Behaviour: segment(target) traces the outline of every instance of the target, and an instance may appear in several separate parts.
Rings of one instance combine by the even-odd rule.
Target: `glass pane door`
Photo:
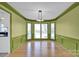
[[[55,24],[53,22],[51,25],[51,39],[53,39],[54,41],[55,37],[55,29],[54,31],[55,27]]]
[[[41,33],[42,37],[40,37],[46,39],[47,37],[47,24],[41,24],[42,28],[42,33],[41,31],[42,35]]]
[[[35,31],[34,36],[35,40],[36,39],[40,38],[40,24],[36,24],[34,25],[35,29],[34,27],[35,30],[34,33]]]
[[[27,30],[28,35],[27,33],[27,39],[31,39],[31,23],[28,23],[27,26],[28,29]]]

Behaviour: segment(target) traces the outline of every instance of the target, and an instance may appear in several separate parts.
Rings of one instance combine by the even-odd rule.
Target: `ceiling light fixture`
[[[38,20],[36,21],[43,21],[42,16],[42,10],[38,10]]]

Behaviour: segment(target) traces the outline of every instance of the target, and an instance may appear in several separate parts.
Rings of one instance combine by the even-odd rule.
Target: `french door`
[[[35,38],[33,39],[49,39],[47,38],[54,40],[55,38],[55,23],[50,23],[50,27],[47,23],[41,24],[37,23],[39,24],[34,24],[33,23],[33,28],[31,23],[28,23],[27,26],[27,39],[31,39]],[[35,30],[32,30],[33,29]],[[33,33],[33,34],[32,35],[32,33]],[[32,37],[33,37],[33,38],[32,38]]]
[[[41,24],[34,24],[34,38],[36,39],[40,39],[41,35],[40,31],[41,33]]]
[[[47,24],[34,24],[34,30],[35,28],[34,33],[34,38],[37,39],[41,39],[39,38],[43,39],[47,39]]]
[[[48,38],[48,34],[47,30],[48,32],[47,25],[48,24],[41,24],[42,29],[41,27],[42,31],[41,29],[41,38],[46,39]]]

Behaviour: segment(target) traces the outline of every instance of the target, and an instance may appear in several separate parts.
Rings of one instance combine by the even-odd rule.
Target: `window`
[[[34,33],[33,31],[34,35],[34,39],[47,39],[48,38],[48,24],[44,23],[46,24],[34,24]],[[55,37],[55,23],[49,23],[51,24],[51,28],[49,30],[51,30],[49,34],[51,34],[51,39],[53,39],[54,41]],[[27,33],[28,32],[27,38],[30,39],[31,39],[32,32],[30,31],[32,31],[31,28],[32,30],[31,23],[28,23],[27,25],[28,29]]]
[[[27,26],[28,30],[27,28],[28,36],[27,34],[27,39],[31,39],[31,23],[28,23]]]
[[[54,29],[56,28],[54,27],[55,25],[53,22],[51,25],[51,39],[55,39],[55,38],[54,34],[55,36],[54,32],[55,33]]]

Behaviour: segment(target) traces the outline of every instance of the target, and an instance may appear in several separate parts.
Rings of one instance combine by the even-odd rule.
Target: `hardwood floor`
[[[53,41],[29,41],[27,42],[19,48],[17,49],[15,49],[17,50],[12,53],[8,55],[11,57],[66,57],[67,56],[68,57],[73,56],[72,53],[69,52],[65,50],[61,47],[59,46],[61,45],[57,44]]]

